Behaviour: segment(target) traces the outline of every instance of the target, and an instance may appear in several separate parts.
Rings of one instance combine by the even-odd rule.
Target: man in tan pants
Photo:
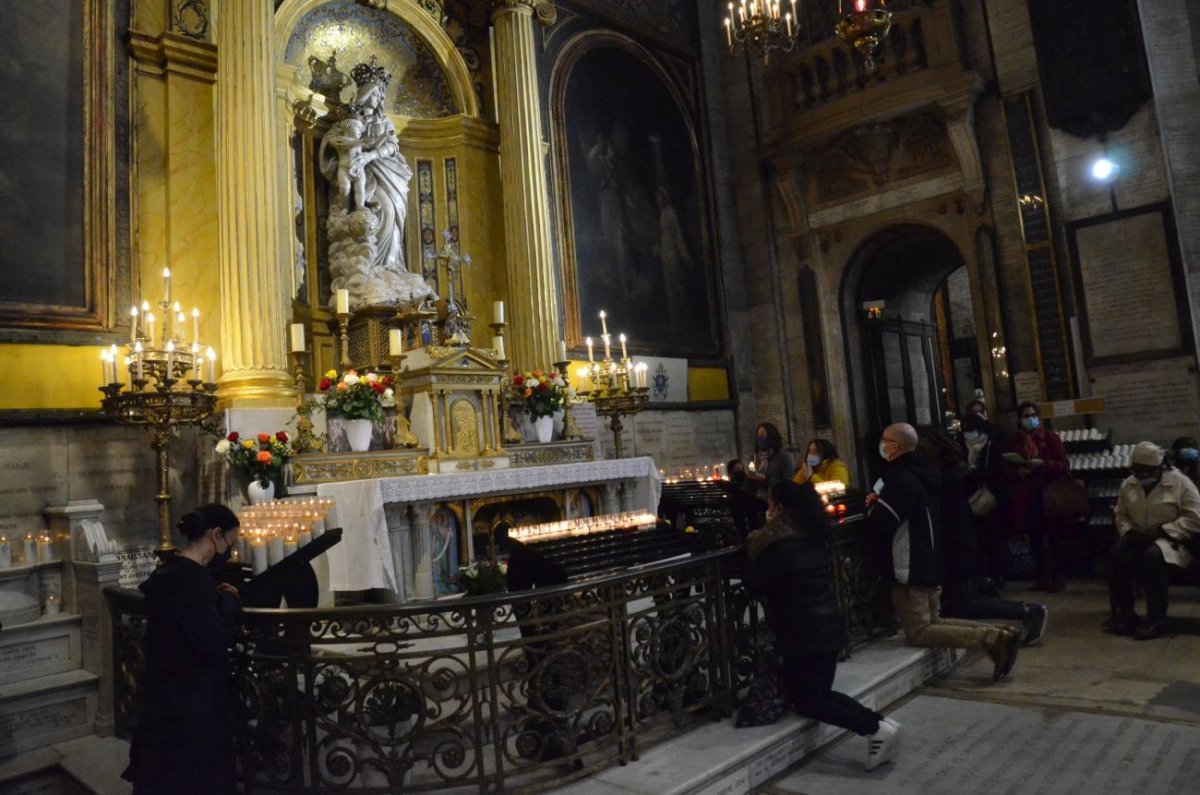
[[[868,522],[871,533],[890,539],[894,578],[892,597],[896,614],[908,643],[913,646],[973,649],[987,653],[994,663],[993,682],[1012,671],[1019,647],[1019,638],[1016,632],[999,626],[956,619],[943,619],[940,614],[941,585],[944,572],[938,516],[940,477],[936,469],[916,449],[918,434],[910,424],[889,425],[883,432],[878,452],[889,463],[878,496],[868,498]]]

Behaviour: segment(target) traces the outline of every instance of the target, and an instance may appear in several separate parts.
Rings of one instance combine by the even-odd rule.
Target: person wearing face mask
[[[791,456],[783,448],[782,437],[777,427],[770,423],[761,423],[756,430],[754,465],[746,475],[755,484],[759,498],[766,501],[770,487],[779,482],[792,479],[795,469]]]
[[[1141,442],[1135,446],[1131,459],[1131,475],[1121,484],[1116,510],[1118,541],[1109,552],[1109,589],[1111,614],[1104,628],[1118,635],[1134,634],[1140,640],[1157,638],[1166,633],[1169,574],[1169,565],[1187,569],[1198,549],[1193,549],[1200,538],[1200,493],[1194,483],[1178,471],[1163,468],[1163,451],[1151,442]],[[1134,608],[1134,580],[1142,582],[1146,596],[1146,621],[1142,624]]]
[[[848,469],[844,462],[839,458],[837,449],[833,443],[825,439],[817,438],[809,442],[805,460],[795,474],[794,481],[799,484],[808,483],[817,483],[833,481],[839,482],[848,487],[850,486],[850,478]]]
[[[979,575],[985,580],[984,584],[997,591],[1003,588],[1007,555],[1008,485],[1004,478],[1003,444],[997,438],[996,428],[985,420],[982,415],[968,413],[961,423],[967,466],[964,485],[979,546]]]
[[[177,528],[186,541],[176,554],[166,555],[151,576],[138,587],[145,596],[148,619],[144,647],[144,669],[138,685],[138,724],[130,749],[130,762],[122,777],[132,782],[134,795],[145,793],[235,793],[233,732],[229,678],[228,649],[233,642],[240,605],[235,587],[215,582],[210,567],[228,558],[237,542],[239,523],[235,514],[224,505],[209,504],[181,517]]]
[[[1171,465],[1191,480],[1195,484],[1200,488],[1200,444],[1193,437],[1179,437],[1172,443]]]
[[[1020,457],[1021,463],[1008,465],[1007,472],[1013,533],[1028,536],[1035,569],[1035,579],[1031,589],[1056,593],[1062,591],[1064,583],[1052,536],[1057,527],[1054,519],[1043,515],[1044,490],[1049,483],[1069,478],[1069,463],[1065,447],[1057,434],[1043,426],[1037,405],[1027,401],[1018,407],[1018,432],[1009,444],[1007,452]]]

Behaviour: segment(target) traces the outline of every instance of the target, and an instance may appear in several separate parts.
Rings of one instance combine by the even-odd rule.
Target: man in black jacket
[[[939,473],[916,449],[919,435],[911,425],[901,423],[888,426],[882,434],[879,451],[884,460],[890,463],[882,479],[882,487],[868,509],[869,532],[890,540],[894,580],[892,598],[897,617],[908,643],[912,646],[975,649],[987,653],[994,663],[993,682],[1011,671],[1019,648],[1019,638],[1015,632],[998,626],[956,619],[943,619],[940,614],[940,599],[944,570],[940,532]]]

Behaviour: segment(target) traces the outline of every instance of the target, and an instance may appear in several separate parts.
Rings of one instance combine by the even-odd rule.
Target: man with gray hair
[[[1119,635],[1134,634],[1137,639],[1145,640],[1159,637],[1166,633],[1166,614],[1168,601],[1169,565],[1185,568],[1192,562],[1194,545],[1200,538],[1200,492],[1190,479],[1176,470],[1163,468],[1164,452],[1150,441],[1135,445],[1131,458],[1131,475],[1121,484],[1116,510],[1117,542],[1109,553],[1109,586],[1111,613],[1105,628]],[[1143,582],[1146,594],[1146,622],[1141,624],[1134,607],[1134,578]]]
[[[877,497],[871,500],[867,518],[869,533],[890,539],[893,572],[892,601],[907,642],[912,646],[974,649],[986,653],[993,662],[993,682],[1012,671],[1019,647],[1019,638],[1016,632],[1001,626],[940,617],[940,600],[944,569],[941,547],[938,491],[941,484],[940,474],[927,459],[917,451],[918,434],[911,425],[901,423],[888,426],[882,434],[878,452],[888,464]]]

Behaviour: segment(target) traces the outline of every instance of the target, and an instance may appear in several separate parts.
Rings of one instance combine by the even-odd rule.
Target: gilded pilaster
[[[246,403],[286,405],[294,401],[294,388],[288,370],[286,339],[288,281],[280,254],[276,119],[274,112],[273,26],[272,3],[238,2],[223,4],[215,33],[221,67],[217,83],[218,102],[217,153],[220,273],[221,277],[223,374],[220,380],[220,395],[225,406]]]
[[[551,241],[550,217],[541,129],[541,105],[537,82],[533,21],[535,14],[541,24],[552,24],[555,18],[554,4],[548,0],[495,0],[492,13],[496,77],[496,96],[501,134],[501,174],[508,273],[510,355],[516,367],[547,367],[554,359],[559,332],[559,310]]]

